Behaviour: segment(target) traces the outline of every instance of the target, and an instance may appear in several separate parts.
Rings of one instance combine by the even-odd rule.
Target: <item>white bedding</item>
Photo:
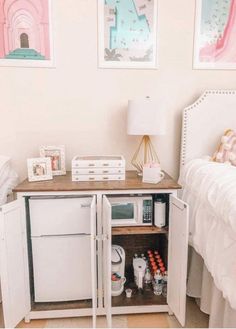
[[[184,188],[182,198],[190,205],[190,223],[189,242],[203,258],[207,267],[213,278],[218,289],[222,291],[223,295],[229,302],[232,308],[236,310],[236,167],[226,164],[222,164],[200,159],[195,159],[186,164],[181,175],[180,182]]]
[[[14,170],[12,168],[10,164],[10,158],[4,156],[0,156],[0,205],[3,205],[7,200],[7,196],[16,185],[18,180],[18,176]]]

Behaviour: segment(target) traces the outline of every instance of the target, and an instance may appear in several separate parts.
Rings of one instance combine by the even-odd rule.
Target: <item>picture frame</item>
[[[52,171],[50,158],[45,158],[47,157],[43,158],[33,158],[27,159],[28,176],[28,180],[31,182],[38,181],[52,180],[53,176],[52,175]]]
[[[158,56],[157,52],[158,48],[158,0],[98,0],[98,64],[99,68],[118,68],[141,69],[158,69]]]
[[[52,0],[37,0],[31,1],[17,0],[2,0],[0,3],[0,66],[25,67],[45,67],[51,68],[55,67],[54,55],[53,38],[52,13]]]
[[[65,157],[65,147],[64,145],[60,145],[58,146],[40,146],[39,153],[40,153],[40,157],[45,157],[50,158],[51,163],[52,171],[53,176],[64,175],[66,174]]]
[[[233,34],[234,24],[236,24],[235,19],[232,19],[236,11],[236,2],[228,0],[221,1],[213,0],[196,0],[195,29],[194,44],[193,67],[195,69],[217,69],[219,70],[236,69],[236,57],[233,55],[236,51],[236,42]]]

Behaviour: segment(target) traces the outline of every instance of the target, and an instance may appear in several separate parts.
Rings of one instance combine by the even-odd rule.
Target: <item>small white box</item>
[[[84,181],[106,181],[125,180],[125,160],[123,156],[75,156],[72,161],[72,181],[76,181],[80,182]]]
[[[72,181],[82,182],[89,181],[114,181],[125,180],[125,174],[115,175],[116,174],[108,175],[73,175],[72,173]]]
[[[72,168],[121,168],[125,168],[125,160],[123,156],[75,156],[72,160]]]
[[[121,174],[125,174],[125,168],[112,168],[108,167],[110,168],[72,168],[72,175],[107,175],[116,174],[120,175]]]
[[[164,177],[165,176],[164,172],[161,171],[160,167],[143,167],[143,182],[148,183],[152,183],[156,184],[161,181]]]

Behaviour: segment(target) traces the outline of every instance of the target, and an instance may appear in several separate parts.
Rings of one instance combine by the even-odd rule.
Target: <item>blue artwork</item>
[[[115,26],[111,26],[110,37],[110,49],[123,48],[129,48],[134,46],[140,43],[145,43],[150,37],[150,30],[146,15],[138,15],[135,5],[133,0],[119,0],[121,1],[113,0],[106,0],[106,4],[110,6],[115,8],[116,22]]]
[[[154,66],[156,58],[155,53],[156,39],[156,16],[155,9],[157,4],[157,0],[102,0],[103,4],[104,20],[103,24],[104,32],[104,43],[103,47],[104,51],[103,61],[108,62],[138,62],[149,63]]]

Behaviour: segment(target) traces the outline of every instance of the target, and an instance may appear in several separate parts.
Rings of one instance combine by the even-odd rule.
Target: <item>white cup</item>
[[[152,168],[147,167],[143,167],[143,182],[149,183],[153,183],[156,184],[160,182],[164,177],[165,175],[163,171],[162,172],[160,167],[150,167]]]
[[[128,288],[125,290],[126,296],[127,298],[131,298],[132,294],[132,289]]]
[[[126,280],[125,276],[124,278],[120,278],[120,279],[112,281],[112,291],[117,291],[121,290],[122,286],[125,284]]]

